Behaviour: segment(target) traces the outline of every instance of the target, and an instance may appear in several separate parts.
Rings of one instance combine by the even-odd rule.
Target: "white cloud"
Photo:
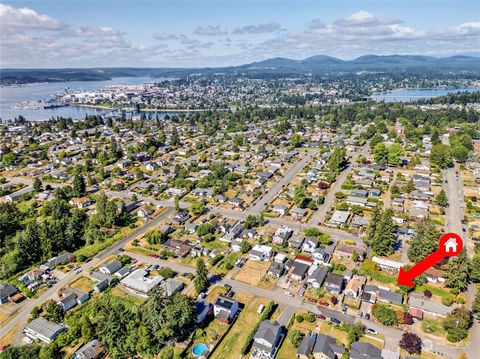
[[[65,26],[62,22],[46,15],[41,15],[29,8],[15,8],[9,5],[1,4],[0,2],[0,29],[3,31],[16,28],[23,29],[33,29],[56,30],[62,29]]]
[[[237,28],[232,32],[235,34],[250,34],[265,33],[274,32],[281,29],[281,25],[279,23],[275,22],[271,22],[267,23],[253,25],[249,25]]]
[[[228,34],[228,30],[225,28],[219,25],[213,26],[214,25],[209,25],[207,26],[199,26],[194,30],[194,34],[196,35],[203,36],[220,36]]]

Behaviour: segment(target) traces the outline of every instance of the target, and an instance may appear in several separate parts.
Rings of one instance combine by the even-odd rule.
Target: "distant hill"
[[[237,66],[209,68],[101,68],[79,69],[3,69],[0,73],[0,84],[20,83],[71,81],[93,81],[110,79],[114,77],[138,77],[142,76],[161,77],[183,77],[193,73],[198,73],[209,75],[220,73],[232,74],[241,73],[251,77],[266,76],[283,77],[295,75],[304,75],[311,74],[318,75],[342,73],[371,72],[440,74],[451,73],[459,73],[463,72],[475,74],[480,74],[480,58],[471,56],[455,56],[444,58],[416,55],[390,55],[386,56],[366,55],[348,61],[324,55],[319,55],[300,60],[296,60],[279,57]]]

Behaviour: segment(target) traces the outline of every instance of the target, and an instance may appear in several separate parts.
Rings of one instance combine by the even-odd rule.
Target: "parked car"
[[[158,254],[152,253],[148,255],[150,256],[149,257],[155,258],[159,258]]]
[[[118,251],[123,252],[126,250],[123,248],[119,248]]]
[[[235,294],[235,292],[234,291],[230,291],[227,296],[231,298],[233,298]]]
[[[294,294],[288,291],[285,291],[285,294],[290,297],[294,297]]]
[[[343,307],[342,309],[342,313],[345,314],[347,313],[347,307]]]
[[[371,328],[367,328],[367,331],[368,333],[377,335],[378,333],[377,331]]]
[[[365,319],[368,320],[370,320],[370,314],[368,313],[365,314]]]
[[[224,288],[228,290],[226,291],[230,291],[232,288],[233,287],[227,284],[226,285],[225,283]]]
[[[322,320],[326,320],[326,317],[324,315],[318,314],[317,313],[316,318]]]
[[[357,315],[359,317],[357,318],[362,318],[363,316],[363,312],[361,311],[359,311]]]
[[[325,301],[319,301],[318,303],[321,305],[328,307],[329,305],[329,303]]]
[[[336,324],[341,324],[341,321],[336,318],[331,318],[330,321]]]

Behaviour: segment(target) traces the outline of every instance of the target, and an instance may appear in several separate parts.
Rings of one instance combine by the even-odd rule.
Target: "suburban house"
[[[275,321],[271,323],[268,319],[261,322],[259,327],[254,337],[252,347],[253,351],[251,357],[254,358],[274,358],[275,354],[281,343],[285,335],[284,332],[284,327]]]
[[[60,300],[56,303],[61,306],[63,311],[66,312],[78,304],[78,305],[82,304],[90,298],[89,293],[84,292],[75,288],[69,287],[62,290]]]
[[[44,264],[40,265],[40,269],[45,270],[52,270],[58,265],[64,263],[73,261],[75,259],[75,255],[71,253],[64,253],[64,254],[54,257],[50,259],[46,262]]]
[[[189,213],[186,211],[179,211],[181,212],[177,212],[172,218],[173,222],[177,224],[182,225],[189,219]]]
[[[195,302],[196,312],[196,323],[199,324],[203,322],[206,318],[209,313],[212,313],[213,308],[212,304],[205,300],[200,299]]]
[[[382,350],[367,342],[355,342],[351,344],[350,353],[350,359],[383,359],[382,354]]]
[[[272,211],[276,213],[280,216],[285,216],[288,211],[288,207],[284,205],[274,205],[272,209]]]
[[[40,317],[33,320],[24,327],[23,332],[26,336],[34,340],[39,340],[44,342],[48,344],[52,343],[61,333],[67,330],[67,328],[53,322],[51,322],[42,317]]]
[[[121,269],[123,265],[122,264],[120,261],[116,260],[112,260],[106,264],[102,265],[99,269],[101,273],[109,275],[112,275],[120,269]]]
[[[84,345],[80,348],[74,353],[73,359],[99,359],[104,357],[103,349],[99,341],[95,339],[91,341]]]
[[[185,240],[175,239],[168,239],[163,245],[165,248],[175,253],[178,257],[182,258],[186,256],[190,251],[192,247],[192,246],[191,242]]]
[[[333,214],[329,222],[335,225],[345,225],[347,222],[350,216],[350,213],[346,211],[344,211],[336,210]]]
[[[340,275],[330,272],[327,276],[325,282],[326,287],[327,291],[331,293],[331,294],[335,294],[339,295],[342,291],[344,284],[344,276]]]
[[[250,259],[257,261],[267,260],[271,258],[273,254],[273,248],[265,245],[255,245],[251,250],[249,254]]]
[[[343,245],[339,245],[335,250],[334,255],[337,256],[335,257],[352,259],[353,255],[353,253],[357,253],[358,258],[361,262],[362,261],[365,255],[366,251],[364,247],[354,246]]]
[[[399,271],[402,266],[403,268],[404,263],[399,262],[382,258],[374,256],[373,258],[372,256],[372,261],[378,264],[381,268],[386,270],[398,272]]]
[[[364,286],[366,282],[366,278],[364,277],[358,276],[354,276],[353,278],[349,280],[345,288],[345,296],[356,299],[361,293]]]
[[[441,283],[445,282],[445,278],[443,276],[444,271],[435,268],[433,267],[429,267],[424,273],[428,281],[434,283],[440,282]]]
[[[327,275],[327,271],[325,269],[317,267],[310,276],[307,281],[309,283],[315,288],[320,288],[323,284]]]
[[[290,274],[291,279],[295,281],[302,281],[305,277],[310,266],[307,264],[298,261],[294,261],[292,266],[292,270]]]
[[[411,294],[409,298],[408,304],[409,304],[410,311],[415,310],[422,312],[423,315],[430,315],[443,318],[455,308],[455,306],[451,306],[449,307],[441,303],[434,302],[430,299],[424,297],[423,295]]]
[[[287,226],[282,226],[277,229],[274,234],[272,240],[273,243],[279,245],[284,245],[288,239],[289,239],[293,232],[291,228]]]
[[[381,288],[374,285],[365,285],[362,296],[362,300],[370,303],[374,303],[378,300],[384,302],[390,303],[394,303],[400,305],[403,303],[403,296],[402,294],[390,291],[391,290]]]
[[[159,284],[164,279],[159,275],[152,277],[148,277],[149,272],[142,268],[141,268],[134,271],[128,276],[121,280],[121,282],[126,288],[143,297],[148,297],[148,292]]]
[[[302,251],[306,252],[313,253],[318,246],[318,241],[316,237],[312,236],[306,238],[302,246]]]
[[[312,352],[313,358],[318,359],[330,359],[341,358],[345,351],[345,347],[336,344],[336,339],[330,336],[322,334],[318,334]]]
[[[225,323],[229,323],[233,319],[237,313],[239,309],[239,305],[238,301],[234,300],[234,299],[222,296],[219,296],[214,304],[214,316],[220,321]]]
[[[270,266],[267,272],[267,274],[272,276],[278,278],[282,275],[285,269],[285,267],[283,263],[273,262]]]
[[[78,208],[81,209],[85,208],[91,205],[92,204],[91,200],[87,197],[82,197],[80,198],[72,198],[69,202],[69,204]]]
[[[9,302],[12,297],[16,294],[18,293],[18,291],[16,287],[11,284],[7,283],[3,284],[0,284],[0,304],[3,304]]]
[[[288,246],[293,249],[300,250],[302,246],[304,241],[304,237],[300,236],[292,236],[288,241]]]
[[[302,341],[298,347],[296,357],[302,359],[310,359],[315,342],[316,341],[317,333],[313,333],[310,335],[304,335]]]
[[[149,216],[154,213],[154,211],[150,206],[143,204],[137,211],[137,216],[145,220],[146,218],[147,220]]]

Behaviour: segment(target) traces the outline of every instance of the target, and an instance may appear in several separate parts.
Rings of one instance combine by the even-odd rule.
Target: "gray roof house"
[[[316,338],[316,334],[315,333],[311,335],[305,335],[302,340],[302,341],[299,346],[297,352],[297,358],[307,359],[310,358],[315,342]]]
[[[42,317],[40,317],[33,320],[24,327],[23,332],[26,336],[32,339],[36,340],[40,340],[48,344],[52,342],[56,339],[58,335],[67,330],[68,329],[56,323],[49,321]]]
[[[350,355],[350,359],[382,359],[381,353],[381,349],[378,348],[369,343],[365,342],[355,342],[351,344]]]
[[[285,267],[283,263],[273,262],[270,266],[267,273],[270,275],[278,278],[283,274]]]
[[[71,261],[75,258],[74,254],[70,253],[65,253],[63,254],[52,258],[40,266],[41,269],[46,270],[51,270],[55,268],[58,265],[64,262]]]
[[[17,293],[18,291],[16,287],[11,284],[7,283],[5,284],[0,284],[0,304],[3,304],[9,301],[11,297]]]
[[[345,351],[345,348],[336,344],[336,339],[332,337],[327,335],[319,334],[317,338],[312,352],[315,358],[319,357],[322,358],[336,359],[337,357],[341,357]]]
[[[100,272],[101,272],[104,274],[112,275],[119,270],[122,266],[121,262],[117,260],[113,260],[108,263],[103,265],[99,268]]]
[[[325,269],[321,268],[316,268],[312,274],[310,276],[306,282],[311,283],[314,288],[320,288],[324,282],[327,275],[327,271]]]
[[[74,353],[73,359],[98,359],[103,357],[103,349],[100,344],[101,343],[97,340],[93,340],[83,346]]]
[[[344,282],[344,276],[340,275],[330,272],[327,276],[325,282],[327,291],[334,294],[340,294],[343,288]]]
[[[165,294],[165,295],[169,297],[183,289],[185,285],[181,282],[171,278],[168,278],[160,284],[160,287],[164,290]]]
[[[253,350],[252,356],[260,357],[273,358],[284,336],[284,327],[275,321],[271,323],[268,319],[261,322],[259,327],[254,337],[254,341],[252,346]]]

